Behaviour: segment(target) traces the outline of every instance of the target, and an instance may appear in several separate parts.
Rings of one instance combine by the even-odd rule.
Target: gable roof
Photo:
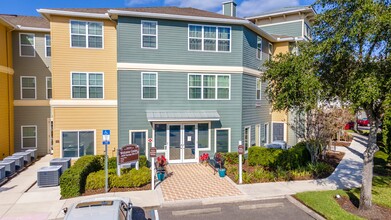
[[[45,19],[41,17],[35,16],[14,15],[9,15],[3,14],[5,15],[0,15],[0,19],[3,21],[16,29],[21,30],[32,31],[36,31],[49,32],[50,30],[50,23]]]
[[[246,17],[246,19],[258,19],[267,17],[280,16],[284,14],[286,15],[289,14],[298,13],[300,12],[305,13],[309,13],[315,15],[316,13],[312,6],[307,5],[305,6],[298,6],[286,7],[275,10],[262,13],[257,15]]]

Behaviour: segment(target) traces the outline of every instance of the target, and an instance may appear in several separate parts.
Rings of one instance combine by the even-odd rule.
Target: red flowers
[[[163,167],[167,164],[167,160],[164,155],[160,155],[162,156],[157,157],[157,161],[158,167]]]
[[[203,163],[201,162],[206,162],[209,158],[209,154],[207,153],[205,153],[201,155],[200,158],[200,162]]]

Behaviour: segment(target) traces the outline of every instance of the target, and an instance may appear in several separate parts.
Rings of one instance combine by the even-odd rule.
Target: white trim
[[[156,72],[141,72],[141,99],[144,100],[158,100],[158,73]],[[156,90],[156,98],[144,98],[143,95],[143,89],[144,87],[143,82],[144,82],[143,78],[144,74],[155,74],[156,78],[156,82],[155,86]],[[152,86],[144,86],[147,87],[154,87]]]
[[[304,27],[305,22],[303,18],[302,21],[302,33],[301,37],[304,38],[305,36],[305,25]]]
[[[269,123],[264,123],[263,129],[264,128],[263,132],[265,137],[265,138],[266,139],[261,141],[265,143],[265,144],[269,143],[269,136],[270,136],[269,132],[270,134],[269,129]],[[266,128],[266,130],[264,129]],[[266,133],[264,132],[266,131]],[[266,124],[266,127],[265,126]]]
[[[244,18],[249,20],[252,19],[258,19],[270,17],[279,15],[288,14],[299,12],[308,12],[316,14],[312,7],[306,7],[304,8],[291,10],[289,11],[276,12],[274,13],[264,14],[257,16],[246,17]]]
[[[287,123],[282,121],[272,121],[271,128],[271,141],[272,143],[274,138],[273,137],[274,123],[281,123],[285,126],[283,128],[284,136],[284,141],[287,142]]]
[[[229,74],[208,74],[192,73],[188,73],[187,92],[187,96],[188,100],[231,100],[231,75]],[[193,75],[197,75],[201,76],[201,86],[199,87],[194,87],[197,88],[201,88],[201,98],[197,99],[195,98],[191,99],[189,96],[190,86],[190,76]],[[203,95],[204,95],[204,85],[203,80],[204,82],[204,76],[215,76],[215,86],[214,84],[215,92],[215,98],[213,99],[205,99]],[[220,76],[228,76],[229,78],[229,88],[228,86],[229,92],[228,96],[229,95],[227,99],[224,99],[218,98],[218,88],[228,88],[226,87],[218,87],[218,77]],[[205,87],[208,88],[213,88],[211,87]]]
[[[192,65],[181,65],[159,64],[137,63],[117,63],[117,70],[149,71],[164,72],[177,72],[181,73],[185,72],[200,73],[216,73],[216,72],[224,74],[225,73],[233,74],[235,73],[242,74],[244,73],[259,77],[264,73],[262,71],[249,68],[240,66],[214,66]]]
[[[105,99],[105,83],[104,76],[105,76],[104,72],[93,72],[71,71],[70,74],[70,84],[71,88],[70,89],[71,93],[70,95],[71,99],[78,100],[87,100],[85,99],[98,100]],[[73,95],[73,73],[81,73],[86,74],[86,86],[85,84],[86,90],[86,98],[74,98]],[[90,98],[89,89],[90,88],[89,81],[89,75],[91,74],[102,74],[102,98]],[[100,88],[100,86],[96,86],[96,85],[91,87]]]
[[[38,136],[37,125],[22,125],[21,128],[21,149],[36,149],[37,147],[37,142]],[[23,134],[23,128],[27,127],[25,128],[30,127],[34,127],[35,129],[35,147],[23,147],[23,138],[33,138],[33,136],[29,137],[24,137]]]
[[[231,152],[231,128],[215,128],[214,131],[214,151],[216,154],[217,150],[217,131],[220,130],[228,130],[228,152]]]
[[[45,57],[52,57],[50,56],[52,55],[48,56],[47,53],[47,48],[50,47],[51,49],[51,44],[49,47],[47,44],[47,36],[49,36],[51,42],[51,35],[50,34],[46,34],[44,35],[45,45]]]
[[[262,82],[260,78],[256,78],[256,99],[257,101],[262,100]],[[258,81],[260,86],[259,89],[259,100],[258,97]]]
[[[247,147],[247,150],[245,152],[247,153],[249,148],[251,147],[251,126],[245,126],[243,130],[243,144],[246,150]],[[248,135],[247,133],[248,139],[248,146],[245,146],[245,132],[248,127]]]
[[[44,28],[30,27],[18,26],[17,24],[17,30],[26,31],[41,32],[50,32],[50,28]]]
[[[231,53],[232,51],[232,27],[230,26],[218,26],[214,25],[196,24],[188,24],[188,37],[187,41],[188,47],[188,51],[201,52],[207,52],[226,53]],[[213,39],[211,38],[205,38],[204,34],[205,30],[204,32],[205,27],[211,27],[216,28],[216,38],[214,39],[216,43],[216,48],[213,52],[213,50],[205,50],[204,45],[205,39]],[[197,37],[190,37],[190,26],[201,26],[201,38]],[[190,39],[192,38],[197,39],[201,39],[201,50],[196,50],[190,49]],[[219,39],[218,35],[219,33],[218,27],[219,28],[229,28],[230,33],[229,31],[230,38],[228,39]],[[219,51],[218,49],[218,45],[219,41],[229,41],[230,43],[229,47],[229,51]]]
[[[262,60],[263,56],[263,38],[261,36],[257,35],[257,40],[256,45],[257,43],[256,50],[256,59],[258,60]],[[260,37],[260,41],[261,43],[260,48],[258,48],[258,40]],[[260,54],[258,58],[258,53],[260,50]]]
[[[35,34],[33,33],[19,33],[19,56],[22,57],[34,57],[36,56],[35,45]],[[32,35],[33,37],[33,45],[22,45],[21,39],[21,35]],[[32,51],[34,51],[34,55],[33,56],[29,55],[22,55],[22,46],[32,46],[34,50]]]
[[[141,38],[141,48],[146,49],[158,49],[158,21],[145,20],[141,20],[141,30],[140,34]],[[146,22],[155,23],[156,27],[156,34],[154,35],[150,34],[143,34],[143,23]],[[144,47],[143,44],[143,37],[144,35],[147,36],[152,36],[156,37],[156,46],[155,48],[151,47]]]
[[[36,100],[37,98],[37,83],[36,76],[20,76],[20,99],[23,100]],[[34,80],[34,98],[23,98],[23,78],[33,78]],[[27,89],[32,89],[29,86],[28,88],[24,88]]]
[[[261,136],[262,133],[261,124],[256,124],[255,127],[255,145],[257,146],[261,146],[262,141]],[[258,129],[258,134],[257,132]]]
[[[46,99],[51,99],[53,98],[53,91],[52,86],[49,88],[48,87],[48,79],[50,78],[51,81],[52,79],[52,77],[47,77],[49,76],[45,77],[46,81]],[[48,89],[52,89],[51,90],[52,92],[51,96],[52,94],[52,97],[50,98],[48,96]]]
[[[197,138],[196,143],[198,151],[211,151],[211,133],[212,127],[211,129],[211,124],[210,120],[209,122],[197,121],[199,122],[195,122],[197,130]],[[198,144],[199,142],[199,131],[198,124],[208,124],[208,148],[200,148]]]
[[[304,20],[302,19],[298,19],[294,20],[281,22],[279,22],[268,24],[259,25],[257,26],[261,28],[266,27],[278,25],[291,23],[300,22]]]
[[[274,47],[272,43],[268,43],[268,60],[272,60],[274,52]]]
[[[148,130],[129,130],[128,133],[129,137],[128,142],[130,144],[132,144],[131,137],[132,137],[131,135],[132,133],[141,132],[145,132],[145,143],[146,141],[145,146],[145,155],[148,159],[149,155],[149,151],[148,140],[149,138],[148,134]]]
[[[76,132],[78,133],[77,137],[78,139],[77,141],[79,146],[79,132],[90,132],[90,131],[94,132],[94,154],[92,155],[96,155],[97,151],[97,142],[96,129],[81,129],[79,130],[75,129],[77,130],[60,130],[60,156],[62,159],[63,155],[63,142],[62,137],[63,132]],[[78,157],[71,157],[71,159],[75,159],[79,158],[80,153],[78,147]]]
[[[104,49],[104,22],[95,21],[81,20],[70,19],[69,22],[70,48],[89,49],[95,49],[100,50]],[[84,34],[73,34],[76,35],[80,35],[85,36],[86,40],[86,47],[72,46],[72,22],[82,22],[86,23],[85,27],[86,29],[86,33]],[[88,29],[89,23],[98,23],[102,25],[102,35],[90,35]],[[101,48],[97,47],[89,47],[89,43],[88,40],[89,36],[97,36],[97,37],[101,36],[102,38],[102,46]]]
[[[102,107],[115,108],[118,106],[117,101],[118,100],[99,100],[89,99],[91,100],[82,99],[64,100],[60,100],[56,99],[56,100],[51,99],[50,102],[50,106],[53,107],[72,107],[70,108],[77,107],[87,107],[85,108],[92,107]]]
[[[43,14],[56,15],[61,15],[75,17],[94,18],[106,19],[110,19],[110,17],[107,13],[103,14],[95,13],[74,12],[70,11],[65,11],[49,9],[37,9],[37,13],[38,12],[42,14],[46,17],[48,17]]]

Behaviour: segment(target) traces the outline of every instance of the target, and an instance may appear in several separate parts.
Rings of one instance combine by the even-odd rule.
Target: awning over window
[[[218,121],[220,120],[220,116],[216,110],[155,110],[153,111],[146,111],[148,121],[153,122],[174,121]]]

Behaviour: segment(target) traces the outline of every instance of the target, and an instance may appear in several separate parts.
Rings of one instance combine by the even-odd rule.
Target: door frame
[[[167,138],[166,136],[167,144],[167,153],[166,151],[168,161],[171,163],[186,163],[197,162],[198,154],[198,127],[197,123],[189,123],[185,122],[187,123],[173,123],[167,124]],[[169,137],[170,133],[169,133],[171,125],[172,126],[180,126],[180,159],[178,160],[171,160],[170,157],[170,141]],[[195,132],[194,136],[195,140],[195,144],[194,155],[195,153],[194,159],[185,159],[185,145],[185,131],[184,127],[187,125],[191,125],[195,127]]]

